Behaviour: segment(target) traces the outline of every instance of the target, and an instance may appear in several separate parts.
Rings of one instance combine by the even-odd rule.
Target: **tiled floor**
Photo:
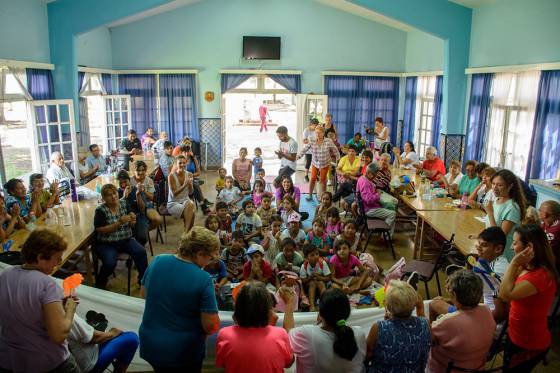
[[[151,233],[154,252],[154,255],[165,253],[174,253],[176,250],[178,239],[182,231],[182,223],[177,219],[167,217],[167,232],[163,234],[165,243],[155,242],[155,230]],[[397,226],[397,230],[393,238],[397,258],[403,256],[409,261],[412,256],[412,241],[414,233],[411,227],[404,226]],[[368,249],[374,256],[377,264],[384,269],[388,269],[395,262],[390,252],[384,248],[383,241],[378,237],[374,237],[369,244]],[[560,325],[556,325],[554,332],[554,342],[549,357],[550,364],[546,367],[540,366],[534,372],[560,372]],[[126,269],[122,263],[116,272],[117,278],[111,279],[108,287],[110,291],[126,294]],[[211,201],[215,200],[216,193],[214,189],[214,185],[216,178],[216,171],[211,171],[204,177],[205,183],[202,187],[205,197]],[[437,295],[437,286],[434,278],[429,284],[430,295],[433,297]],[[196,214],[195,225],[203,225],[205,218],[199,209]],[[132,284],[132,296],[140,297],[140,292],[138,286]],[[304,183],[302,171],[296,174],[296,183]],[[419,291],[422,296],[426,298],[424,288],[422,284],[419,284]],[[440,273],[440,278],[442,282],[442,290],[444,291],[445,274]],[[148,254],[150,261],[152,257]],[[134,274],[132,278],[136,278]]]

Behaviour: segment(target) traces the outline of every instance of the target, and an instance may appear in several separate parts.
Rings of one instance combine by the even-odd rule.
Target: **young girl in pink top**
[[[351,294],[365,288],[370,287],[372,280],[364,267],[356,256],[350,254],[350,245],[348,241],[344,240],[340,240],[335,243],[335,255],[331,257],[329,265],[333,274],[332,282],[334,287],[340,288],[348,294]],[[355,275],[355,269],[357,269],[358,276]]]
[[[264,184],[261,180],[257,180],[254,182],[253,189],[252,198],[255,206],[256,208],[260,207],[261,203],[262,203],[262,199],[265,193],[264,188]]]

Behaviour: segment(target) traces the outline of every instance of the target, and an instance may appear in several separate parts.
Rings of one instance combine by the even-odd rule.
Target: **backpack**
[[[368,276],[375,280],[379,277],[379,269],[377,265],[376,266],[375,261],[372,255],[368,253],[363,252],[359,254],[359,259],[361,263],[365,268],[368,274]]]

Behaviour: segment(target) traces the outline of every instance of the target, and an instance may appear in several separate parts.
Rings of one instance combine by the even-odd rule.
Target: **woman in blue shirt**
[[[142,281],[142,293],[146,300],[142,323],[139,330],[140,344],[140,356],[151,364],[156,372],[200,372],[205,354],[205,338],[219,329],[219,319],[213,283],[211,277],[203,268],[218,255],[220,244],[214,232],[199,226],[195,226],[181,237],[177,255],[166,254],[155,257],[148,268]]]

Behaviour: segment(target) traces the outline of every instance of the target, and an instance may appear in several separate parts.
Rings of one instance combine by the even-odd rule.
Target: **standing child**
[[[333,197],[331,192],[325,191],[321,196],[321,202],[317,207],[315,213],[315,217],[316,217],[320,216],[326,223],[328,216],[327,218],[327,213],[330,208],[333,207]]]
[[[282,221],[279,215],[273,215],[270,220],[270,226],[267,230],[265,228],[264,237],[261,243],[265,251],[265,259],[269,261],[271,265],[279,252],[279,244]]]
[[[352,294],[370,286],[372,281],[371,277],[369,277],[367,271],[356,256],[350,254],[350,244],[344,240],[335,242],[335,255],[332,256],[330,260],[330,269],[333,274],[333,287],[338,287],[348,294]],[[359,276],[354,276],[353,273],[355,273],[354,269],[358,269]]]
[[[211,214],[207,216],[205,223],[205,227],[216,234],[216,236],[220,242],[221,246],[227,246],[229,242],[228,241],[227,233],[226,231],[221,229],[220,222],[220,221],[217,215]]]
[[[229,213],[236,216],[239,212],[239,208],[237,204],[242,199],[242,195],[240,189],[232,184],[235,184],[232,176],[226,176],[225,181],[225,185],[224,189],[222,189],[217,197],[218,201],[222,201],[227,204]]]
[[[327,210],[327,218],[326,231],[327,235],[331,238],[331,242],[334,242],[336,236],[342,232],[342,224],[340,220],[340,214],[338,208],[332,207]]]
[[[300,216],[297,212],[293,212],[288,218],[288,227],[281,233],[280,237],[281,239],[290,238],[294,240],[296,244],[296,248],[301,252],[301,248],[305,241],[306,236],[305,233],[301,227],[300,220]]]
[[[312,229],[307,234],[306,238],[306,242],[312,245],[318,249],[319,254],[323,257],[325,257],[331,254],[331,241],[326,232],[325,231],[325,223],[323,219],[318,215],[313,221],[312,225]]]
[[[262,200],[261,206],[257,209],[257,213],[261,219],[263,227],[269,227],[270,223],[272,217],[277,214],[277,209],[271,206],[272,199],[272,195],[269,193],[264,193]],[[281,217],[280,220],[281,222]]]
[[[247,255],[250,259],[243,265],[243,278],[247,281],[259,281],[267,285],[267,289],[273,291],[277,290],[272,283],[274,279],[272,269],[268,261],[264,259],[264,250],[262,246],[254,243],[250,245],[249,249],[247,251]]]
[[[216,214],[220,223],[220,229],[224,231],[229,234],[232,233],[232,218],[230,214],[229,216],[228,210],[228,206],[226,202],[221,201],[216,203]]]
[[[319,291],[319,299],[324,292],[328,283],[331,279],[331,272],[328,263],[323,260],[319,253],[319,250],[314,246],[310,244],[305,244],[303,248],[305,259],[299,274],[303,284],[304,293],[307,287],[307,292],[310,304],[310,311],[314,312],[316,310],[315,306],[316,292]]]
[[[289,238],[284,238],[281,242],[282,251],[277,255],[273,263],[273,268],[279,272],[283,270],[299,273],[301,266],[304,261],[303,257],[296,251],[296,244],[294,240],[288,237]]]
[[[252,198],[256,207],[259,208],[262,202],[262,199],[265,193],[264,188],[264,183],[260,180],[256,180],[253,185],[253,189]]]
[[[226,266],[228,274],[227,275],[228,280],[235,282],[240,281],[243,277],[243,266],[246,261],[245,243],[242,231],[235,231],[232,235],[232,239],[231,246],[223,250],[221,255],[221,259]]]
[[[215,188],[218,194],[222,191],[221,190],[225,188],[225,180],[227,172],[227,171],[225,168],[221,167],[218,171],[218,178],[215,185]]]
[[[257,175],[258,170],[263,169],[263,164],[262,151],[260,147],[256,147],[254,150],[254,157],[251,162],[254,174],[254,179],[257,180]]]
[[[256,214],[255,210],[255,206],[252,200],[247,200],[243,202],[243,211],[237,219],[236,224],[236,230],[240,230],[244,234],[244,238],[247,243],[253,240],[260,238],[261,234],[262,224],[260,217]]]

